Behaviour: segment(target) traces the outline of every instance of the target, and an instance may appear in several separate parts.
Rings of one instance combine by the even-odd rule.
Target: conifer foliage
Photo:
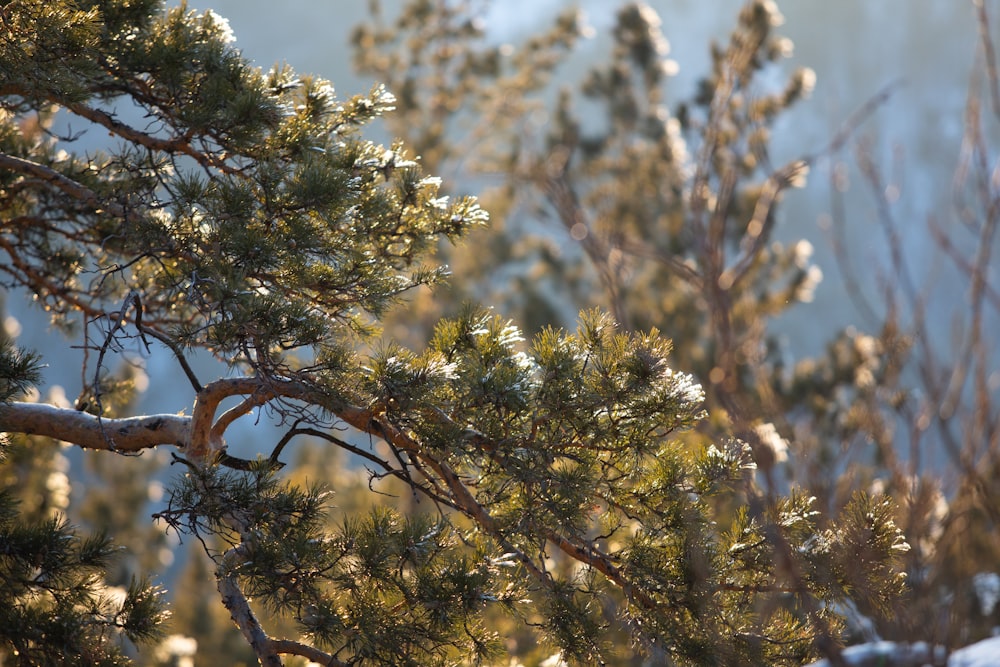
[[[488,218],[473,198],[446,197],[401,143],[384,147],[363,138],[368,122],[393,110],[394,96],[380,85],[365,95],[339,98],[330,83],[280,66],[263,72],[242,59],[223,18],[146,0],[14,0],[3,4],[0,50],[0,270],[7,285],[22,288],[73,334],[84,352],[83,384],[73,407],[27,400],[38,358],[9,346],[4,350],[0,431],[65,440],[98,456],[133,455],[151,448],[172,448],[182,470],[157,521],[202,543],[214,563],[219,597],[262,665],[277,665],[294,655],[325,665],[507,664],[497,619],[511,618],[569,661],[581,664],[623,663],[642,653],[677,664],[794,664],[837,649],[836,602],[858,597],[886,611],[904,583],[893,564],[905,547],[887,499],[858,496],[838,521],[820,525],[808,493],[764,497],[754,491],[754,464],[748,446],[736,439],[706,444],[683,436],[704,417],[699,381],[670,367],[670,342],[658,333],[623,331],[607,313],[584,311],[574,333],[546,328],[529,342],[507,318],[473,306],[439,323],[421,351],[378,338],[380,319],[408,290],[440,281],[447,272],[428,255],[440,239],[456,240]],[[74,543],[60,522],[22,527],[9,503],[0,521],[5,608],[25,612],[4,617],[0,654],[43,663],[60,651],[83,665],[106,642],[105,625],[138,640],[150,637],[163,620],[155,589],[137,583],[119,610],[92,601],[92,575],[57,577],[48,571],[100,572],[109,545],[103,537]],[[411,516],[384,507],[330,522],[330,488],[293,485],[281,477],[283,446],[305,434],[357,456],[373,471],[372,487],[391,477],[427,501]],[[191,414],[135,414],[116,395],[122,381],[112,372],[123,350],[171,357],[188,380],[169,392],[186,395]],[[255,461],[227,452],[227,430],[259,407],[286,430],[277,443],[258,442]],[[24,532],[63,546],[26,566]],[[200,378],[193,361],[209,353],[229,365],[217,378]],[[110,134],[103,151],[75,149],[79,132]],[[262,612],[294,622],[294,635],[280,636],[262,622]],[[57,611],[38,621],[38,587],[53,598]],[[89,616],[91,633],[64,639]]]
[[[159,637],[166,617],[160,601],[162,590],[146,581],[134,581],[126,591],[104,587],[100,574],[108,568],[115,551],[111,539],[103,534],[82,538],[61,518],[32,522],[19,516],[17,503],[6,488],[0,494],[0,583],[0,643],[6,659],[17,665],[42,665],[57,664],[106,666],[128,664],[119,639],[122,634],[135,642]]]

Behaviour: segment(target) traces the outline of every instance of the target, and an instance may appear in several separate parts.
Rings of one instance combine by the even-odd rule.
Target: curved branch
[[[219,405],[223,400],[231,396],[260,393],[260,399],[265,402],[276,395],[272,392],[267,391],[263,380],[251,377],[240,377],[238,378],[228,378],[210,382],[197,394],[192,416],[189,455],[195,461],[209,461],[223,449],[222,430],[215,429],[215,415]]]
[[[170,445],[183,448],[189,443],[191,418],[186,416],[165,414],[115,419],[101,418],[69,408],[61,408],[47,404],[14,402],[0,405],[0,432],[42,436],[63,440],[87,449],[123,452],[135,452],[161,445]]]
[[[271,397],[266,392],[256,391],[239,404],[223,413],[215,422],[210,431],[209,436],[212,439],[222,439],[227,428],[238,419],[252,412],[254,408],[264,405]]]

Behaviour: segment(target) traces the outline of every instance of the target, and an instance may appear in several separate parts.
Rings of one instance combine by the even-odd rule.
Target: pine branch
[[[52,184],[62,192],[93,209],[95,213],[107,213],[116,218],[129,219],[135,215],[116,202],[106,200],[101,198],[91,189],[47,166],[19,157],[0,153],[0,166],[15,172],[29,174],[44,181]]]
[[[228,174],[238,174],[239,170],[207,151],[193,147],[188,136],[183,136],[166,139],[160,138],[138,130],[118,120],[108,113],[82,103],[66,102],[57,100],[57,103],[64,105],[68,110],[107,129],[116,135],[134,144],[146,147],[151,150],[160,151],[172,154],[181,154],[193,159],[206,169],[216,169]]]
[[[145,147],[152,151],[160,151],[170,154],[180,154],[191,158],[206,169],[215,169],[230,174],[238,174],[239,170],[226,163],[226,161],[204,150],[194,147],[191,142],[191,135],[187,134],[170,138],[162,138],[136,129],[114,117],[114,115],[81,102],[75,102],[50,96],[47,101],[58,105],[83,118],[103,127],[113,134],[133,144]],[[0,90],[0,96],[16,96],[29,99],[28,92],[18,85],[5,85]],[[117,91],[139,99],[141,94],[126,87]]]

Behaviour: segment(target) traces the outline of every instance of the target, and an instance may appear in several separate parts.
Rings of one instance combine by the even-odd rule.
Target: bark
[[[47,404],[13,402],[0,405],[0,432],[17,433],[55,438],[89,449],[124,452],[135,452],[160,445],[171,445],[184,449],[189,442],[191,418],[183,415],[161,414],[114,419],[104,418],[69,408],[61,408]]]
[[[224,606],[229,610],[232,619],[253,649],[262,667],[281,667],[283,663],[268,636],[250,607],[248,601],[237,583],[235,575],[220,571],[229,569],[230,561],[242,559],[242,554],[235,556],[236,550],[229,550],[217,574],[218,588]]]

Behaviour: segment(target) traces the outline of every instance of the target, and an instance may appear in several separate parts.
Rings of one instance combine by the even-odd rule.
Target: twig
[[[134,306],[136,310],[136,317],[137,325],[141,326],[141,302],[137,292],[132,289],[126,296],[119,310],[105,315],[109,322],[109,327],[106,333],[104,341],[100,347],[94,373],[93,387],[94,399],[96,403],[97,418],[100,424],[103,413],[102,394],[100,386],[100,377],[101,371],[104,367],[104,359],[118,332],[127,321],[127,315],[129,308]],[[110,446],[114,452],[114,440],[109,437],[108,441]],[[148,342],[140,331],[141,338],[148,348]]]
[[[819,150],[802,157],[807,165],[812,166],[822,157],[832,155],[844,147],[857,130],[876,110],[887,102],[892,95],[903,83],[903,79],[897,79],[885,85],[856,110],[848,116],[839,129],[825,146]]]
[[[988,17],[984,0],[973,0],[976,8],[980,37],[983,47],[986,71],[991,95],[991,99],[994,115],[1000,117],[1000,83],[998,75],[998,68],[996,55],[991,35]]]
[[[140,326],[137,321],[137,326],[143,334],[150,336],[164,344],[174,355],[195,392],[200,392],[203,388],[189,363],[177,345],[171,338],[155,329],[147,326]]]

